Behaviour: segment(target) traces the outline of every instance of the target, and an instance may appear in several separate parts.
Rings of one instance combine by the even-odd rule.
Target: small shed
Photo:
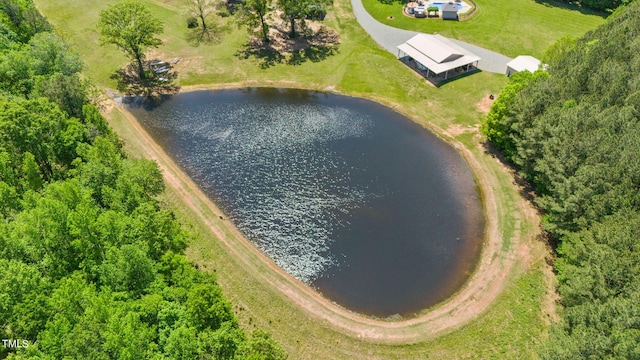
[[[450,2],[442,4],[442,15],[441,15],[443,20],[458,20],[458,8],[456,4],[452,2]]]
[[[526,55],[521,55],[507,63],[506,75],[509,76],[517,72],[528,71],[532,73],[536,71],[540,68],[541,61],[534,57]]]

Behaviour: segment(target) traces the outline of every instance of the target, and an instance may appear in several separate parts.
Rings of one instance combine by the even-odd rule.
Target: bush
[[[195,17],[190,17],[186,19],[187,23],[187,26],[189,29],[196,28],[199,26],[198,21]]]
[[[218,9],[218,15],[223,18],[224,18],[228,17],[232,15],[232,13],[229,7],[223,6]]]

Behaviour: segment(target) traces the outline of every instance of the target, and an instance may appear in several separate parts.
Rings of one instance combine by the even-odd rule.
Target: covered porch
[[[436,84],[449,79],[461,76],[467,73],[477,70],[477,66],[480,58],[459,46],[450,40],[439,35],[418,34],[406,42],[398,46],[398,58],[410,67],[422,75],[430,81]]]

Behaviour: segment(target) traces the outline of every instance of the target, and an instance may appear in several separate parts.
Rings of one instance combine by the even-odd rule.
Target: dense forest
[[[555,266],[559,282],[562,322],[551,330],[550,338],[542,354],[546,359],[573,359],[640,358],[640,32],[640,2],[635,1],[609,19],[608,23],[577,40],[563,39],[560,45],[552,47],[548,57],[548,73],[520,73],[513,77],[493,106],[483,129],[488,138],[535,188],[538,194],[536,202],[544,214],[543,222],[546,229],[558,242]]]
[[[82,63],[78,55],[51,31],[51,27],[29,0],[0,0],[0,340],[0,358],[21,359],[285,359],[287,354],[267,333],[258,330],[248,336],[240,327],[212,274],[196,270],[183,254],[189,235],[175,219],[171,211],[160,206],[157,198],[165,185],[155,162],[129,158],[122,151],[120,143],[96,107],[90,103],[92,87],[81,77]]]

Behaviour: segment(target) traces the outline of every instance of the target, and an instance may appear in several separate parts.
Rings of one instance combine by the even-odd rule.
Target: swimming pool
[[[442,9],[442,5],[445,3],[443,2],[441,2],[437,1],[439,2],[432,2],[428,4],[429,8],[431,6],[437,6],[441,12]],[[463,6],[461,3],[455,3],[455,4],[459,11],[460,10],[464,7]]]

